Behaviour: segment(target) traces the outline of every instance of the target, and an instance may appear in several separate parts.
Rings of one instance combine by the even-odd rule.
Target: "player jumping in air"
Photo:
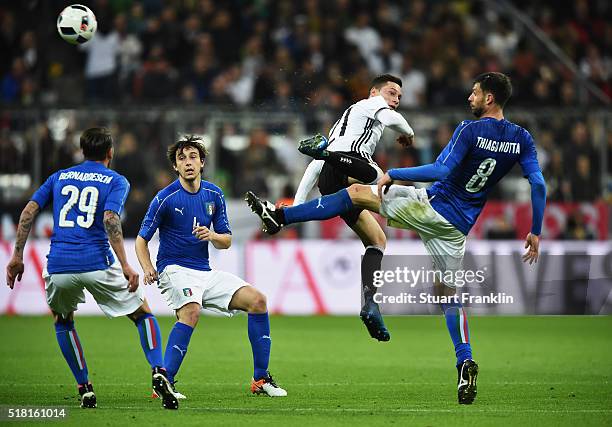
[[[7,284],[12,290],[16,280],[20,280],[24,271],[23,252],[34,219],[49,202],[53,202],[54,225],[47,265],[44,274],[47,301],[53,313],[58,344],[77,382],[82,408],[93,408],[97,407],[96,396],[88,377],[88,371],[82,346],[74,326],[74,313],[79,303],[85,302],[84,288],[90,292],[103,312],[110,317],[128,316],[138,329],[143,350],[152,369],[153,387],[162,398],[165,407],[175,409],[179,406],[163,368],[160,328],[145,299],[143,289],[139,287],[139,277],[129,264],[125,253],[120,216],[130,188],[127,179],[109,168],[113,155],[113,143],[111,133],[105,128],[91,128],[82,133],[79,141],[86,161],[71,168],[53,173],[34,194],[22,212],[19,223],[13,256],[7,266]],[[109,247],[109,242],[117,257],[116,261]]]
[[[373,186],[355,184],[336,193],[297,206],[276,209],[270,202],[261,200],[250,191],[246,197],[248,204],[261,218],[268,233],[273,234],[286,224],[327,219],[359,208],[377,212],[386,217],[390,226],[415,230],[419,235],[433,261],[434,267],[442,272],[453,272],[461,268],[467,234],[476,221],[485,204],[488,192],[518,162],[530,184],[533,215],[531,232],[526,236],[523,260],[530,263],[537,262],[541,229],[546,199],[546,187],[538,162],[533,138],[525,129],[503,118],[503,108],[513,91],[509,78],[501,73],[489,72],[476,77],[468,100],[471,110],[478,120],[462,122],[456,129],[450,141],[434,163],[418,167],[391,169]],[[467,319],[461,303],[440,304],[455,348],[458,376],[458,400],[460,404],[472,404],[477,392],[476,381],[479,366],[473,361]],[[427,190],[393,184],[394,180],[424,182],[437,181]],[[455,294],[454,283],[438,283],[434,287],[438,295],[450,296]],[[455,277],[442,273],[442,277]]]
[[[308,166],[300,183],[294,199],[294,206],[302,204],[318,179],[318,187],[322,195],[332,194],[354,183],[374,184],[384,175],[372,158],[375,148],[381,137],[384,129],[388,127],[400,134],[396,141],[404,146],[410,145],[414,137],[414,132],[408,123],[396,110],[402,95],[400,78],[387,74],[375,77],[371,83],[369,98],[360,101],[348,107],[332,127],[328,139],[319,135],[301,142],[298,150],[315,158]],[[380,226],[371,213],[357,206],[340,215],[345,222],[359,237],[366,248],[361,265],[361,269],[364,303],[360,315],[371,336],[381,341],[388,341],[390,336],[380,313],[378,305],[374,301],[373,272],[380,269],[384,250],[386,245],[386,237]]]
[[[175,377],[187,352],[189,343],[203,307],[231,316],[236,309],[248,312],[248,334],[252,349],[254,362],[254,371],[251,387],[252,393],[278,397],[287,395],[286,391],[276,385],[268,370],[271,345],[270,328],[265,296],[255,288],[233,274],[211,270],[209,263],[209,242],[217,249],[228,249],[231,244],[231,234],[222,190],[213,184],[203,180],[201,176],[207,153],[200,138],[191,136],[180,140],[169,147],[167,154],[172,167],[178,175],[178,179],[158,193],[151,203],[136,241],[136,252],[144,273],[144,283],[158,282],[158,286],[178,319],[169,335],[163,363],[174,389]],[[156,269],[151,261],[148,243],[159,228],[159,244]]]

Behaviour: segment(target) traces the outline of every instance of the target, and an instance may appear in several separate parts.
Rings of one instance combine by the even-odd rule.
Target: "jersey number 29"
[[[496,160],[492,158],[487,158],[481,162],[477,169],[476,174],[474,174],[466,184],[465,188],[468,192],[475,193],[480,191],[484,186],[489,177],[492,173],[496,165]]]
[[[62,188],[61,193],[63,195],[70,195],[60,212],[59,219],[59,227],[75,227],[74,221],[67,219],[67,215],[71,208],[78,202],[78,208],[81,212],[86,214],[85,216],[81,215],[77,216],[76,221],[79,226],[83,228],[88,228],[92,226],[94,222],[96,209],[98,202],[99,192],[97,188],[90,186],[83,188],[81,192],[79,190],[76,186],[68,185]]]

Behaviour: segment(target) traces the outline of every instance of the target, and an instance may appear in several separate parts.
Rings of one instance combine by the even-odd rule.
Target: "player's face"
[[[175,170],[178,172],[180,177],[187,181],[193,181],[201,178],[201,170],[204,164],[204,160],[200,158],[199,151],[193,147],[186,147],[181,151],[176,153],[176,163]]]
[[[484,113],[486,105],[486,98],[485,94],[480,87],[480,83],[475,83],[473,87],[472,91],[468,99],[469,104],[472,112],[477,118],[480,118]]]
[[[399,103],[402,96],[402,92],[401,88],[397,83],[393,82],[387,82],[379,91],[375,89],[378,92],[374,95],[381,95],[385,100],[390,108],[394,110],[399,106]]]

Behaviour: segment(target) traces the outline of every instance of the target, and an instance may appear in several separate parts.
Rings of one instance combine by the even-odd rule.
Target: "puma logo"
[[[174,345],[173,348],[180,352],[181,356],[184,356],[185,352],[186,354],[186,349],[184,350],[181,349],[178,345]]]
[[[318,209],[319,207],[324,208],[325,208],[322,204],[321,202],[322,200],[321,196],[319,199],[318,197],[318,203],[316,207]]]
[[[184,207],[180,209],[175,207],[174,209],[182,215],[184,215],[183,213]]]
[[[271,340],[270,336],[266,335],[264,335],[260,338],[265,339]]]

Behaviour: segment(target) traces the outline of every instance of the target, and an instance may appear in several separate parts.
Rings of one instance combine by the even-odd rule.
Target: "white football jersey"
[[[330,142],[327,150],[332,151],[355,152],[359,153],[364,157],[371,160],[376,146],[382,135],[385,126],[379,121],[376,118],[377,113],[384,109],[391,109],[381,95],[359,101],[346,109],[338,121],[334,124],[330,130],[328,138]]]

